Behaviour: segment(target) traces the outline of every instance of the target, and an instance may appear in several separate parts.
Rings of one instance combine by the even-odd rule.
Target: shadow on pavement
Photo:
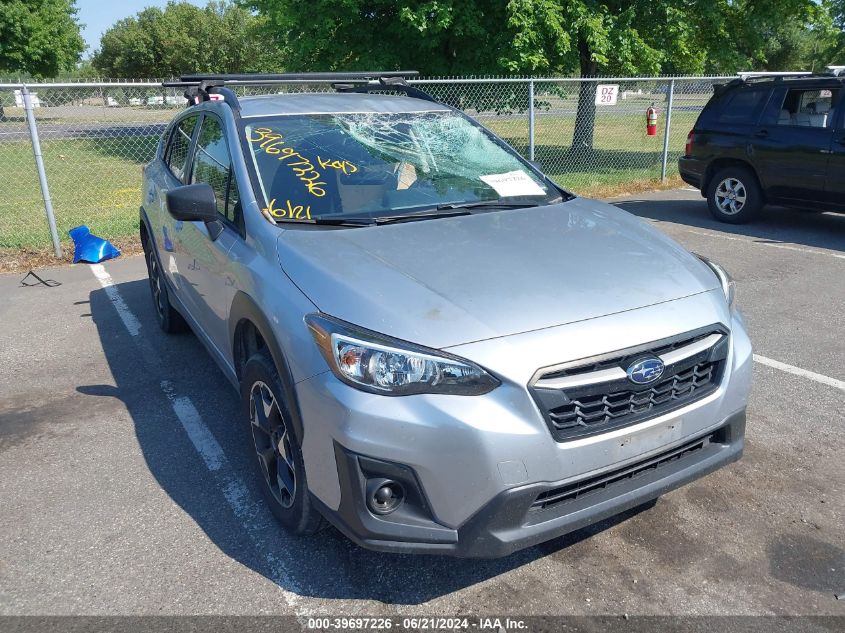
[[[146,280],[115,284],[129,307],[142,323],[138,337],[129,336],[104,290],[98,289],[90,294],[91,313],[116,385],[83,385],[77,390],[85,394],[121,399],[134,422],[137,439],[150,472],[161,487],[223,553],[286,590],[304,596],[331,599],[366,599],[392,604],[419,604],[486,580],[576,544],[641,512],[650,504],[544,544],[495,560],[463,560],[454,558],[376,553],[357,547],[331,527],[310,537],[298,538],[286,534],[262,503],[258,479],[253,470],[253,454],[246,426],[240,415],[239,397],[194,335],[168,336],[160,332],[154,320]],[[189,398],[225,453],[226,462],[220,471],[210,472],[188,438],[160,385],[168,380],[175,394]],[[233,512],[231,499],[225,495],[220,481],[244,481],[248,498],[238,500],[243,513]]]
[[[708,210],[706,201],[702,198],[693,200],[686,199],[666,200],[635,200],[613,203],[618,207],[640,217],[718,231],[726,234],[749,237],[758,242],[782,242],[841,251],[845,251],[845,214],[824,213],[776,207],[765,207],[756,220],[745,225],[732,225],[715,220]]]

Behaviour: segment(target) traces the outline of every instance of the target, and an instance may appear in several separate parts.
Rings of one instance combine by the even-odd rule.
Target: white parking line
[[[313,612],[302,605],[300,595],[294,592],[302,593],[289,572],[285,561],[274,554],[262,541],[268,527],[264,522],[267,512],[260,500],[256,501],[243,481],[235,475],[221,446],[203,420],[190,398],[176,395],[172,384],[165,380],[159,384],[191,442],[202,459],[238,521],[255,548],[264,558],[270,579],[278,586],[284,600],[298,616],[309,615]],[[106,292],[130,335],[136,338],[140,330],[140,322],[127,306],[112,278],[101,264],[93,264],[90,269]],[[271,527],[274,535],[278,533]]]
[[[756,362],[798,376],[845,391],[845,381],[840,380],[810,371],[759,355],[755,354],[752,356]]]
[[[243,481],[234,474],[222,448],[204,422],[190,399],[186,397],[176,396],[173,386],[169,381],[161,381],[161,387],[190,440],[212,474],[214,479],[256,550],[263,555],[272,580],[279,588],[288,604],[292,607],[297,606],[296,613],[303,616],[305,610],[299,606],[300,596],[282,587],[296,587],[283,561],[276,557],[262,542],[261,531],[266,527],[261,524],[259,517],[266,511],[260,503],[255,501]]]
[[[161,381],[162,390],[169,400],[174,411],[179,419],[189,438],[207,466],[208,470],[213,472],[220,470],[226,459],[222,448],[208,428],[203,422],[197,410],[189,398],[176,396],[172,384],[168,381]]]
[[[672,225],[685,232],[710,237],[715,237],[727,240],[740,242],[805,253],[810,254],[826,256],[845,260],[845,255],[824,250],[812,248],[796,246],[779,242],[763,241],[760,240],[729,235],[715,231],[706,231],[688,228],[669,221],[661,220],[655,220],[656,223],[667,223]]]
[[[119,292],[114,286],[112,278],[101,264],[91,264],[90,268],[109,298],[113,304],[130,335],[136,337],[139,333],[141,326],[139,321],[129,309]]]

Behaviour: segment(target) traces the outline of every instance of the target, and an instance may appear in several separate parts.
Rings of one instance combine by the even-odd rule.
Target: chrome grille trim
[[[534,387],[546,389],[563,389],[598,384],[627,378],[625,370],[619,367],[614,367],[593,372],[552,378],[543,378],[536,375],[529,384]],[[667,367],[716,346],[726,335],[719,333],[713,333],[705,338],[694,341],[688,345],[657,356]],[[647,353],[651,344],[646,345],[588,358],[577,361],[540,370],[545,374],[566,369],[572,369],[598,362],[615,358],[622,358],[640,353]]]
[[[704,399],[719,387],[727,363],[730,340],[729,331],[721,325],[716,324],[653,342],[545,368],[537,371],[527,387],[546,421],[555,440],[563,442],[603,433],[642,422]],[[638,384],[629,379],[626,370],[634,363],[648,356],[661,358],[665,366],[663,374],[652,383]]]
[[[666,353],[659,356],[666,366],[668,366],[695,355],[706,350],[716,346],[725,336],[719,333],[714,333],[704,339],[694,342],[687,346]]]
[[[550,389],[564,389],[578,386],[582,386],[618,380],[626,378],[626,372],[622,369],[617,367],[591,373],[537,380],[534,384],[535,387]]]

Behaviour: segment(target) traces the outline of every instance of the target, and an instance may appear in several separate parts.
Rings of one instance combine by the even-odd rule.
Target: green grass
[[[67,229],[86,223],[93,233],[109,239],[121,240],[136,235],[141,192],[141,165],[152,158],[158,138],[134,136],[102,139],[42,140],[42,150],[60,237],[68,243]],[[569,189],[592,196],[613,195],[629,187],[640,188],[659,184],[663,139],[663,120],[659,121],[659,136],[646,137],[644,115],[597,113],[593,150],[570,147],[575,117],[547,116],[538,110],[535,129],[535,157],[551,177]],[[28,141],[0,143],[0,170],[3,193],[0,197],[0,249],[47,249],[51,243],[31,147]],[[482,121],[523,153],[527,155],[528,135],[526,116],[506,118],[482,117]],[[676,158],[682,151],[687,132],[693,126],[696,112],[674,112],[670,145],[669,174],[676,174]]]
[[[141,192],[141,165],[152,156],[158,139],[154,137],[115,137],[108,139],[89,139],[42,141],[42,152],[60,238],[68,242],[67,230],[81,224],[87,224],[95,234],[110,238],[136,234]],[[0,144],[0,171],[5,176],[4,195],[0,197],[0,248],[11,249],[48,247],[51,243],[31,145],[25,141]]]

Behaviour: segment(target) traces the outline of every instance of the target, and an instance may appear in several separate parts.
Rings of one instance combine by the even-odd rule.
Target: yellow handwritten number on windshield
[[[278,219],[312,220],[310,205],[293,205],[290,200],[286,200],[286,206],[282,208],[275,208],[276,200],[275,198],[269,202],[268,207],[261,209]]]
[[[263,127],[252,130],[258,137],[248,136],[249,143],[260,143],[259,147],[263,149],[269,155],[278,155],[278,160],[285,161],[290,158],[299,159],[292,162],[286,162],[300,181],[304,183],[309,193],[317,197],[324,197],[327,191],[321,186],[327,183],[321,180],[322,175],[314,167],[310,160],[297,152],[291,147],[281,147],[285,142],[282,135],[269,128]]]

